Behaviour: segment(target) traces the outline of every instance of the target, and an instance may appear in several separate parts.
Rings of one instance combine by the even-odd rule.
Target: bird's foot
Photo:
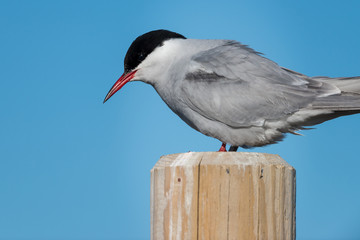
[[[222,145],[218,152],[227,152],[226,147],[226,143],[222,143]]]
[[[238,146],[230,146],[229,151],[230,152],[236,152],[238,150]]]

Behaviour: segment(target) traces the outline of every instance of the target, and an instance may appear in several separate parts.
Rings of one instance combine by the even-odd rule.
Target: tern
[[[197,131],[221,141],[222,145],[219,151],[226,151],[226,143],[231,145],[229,151],[237,151],[238,147],[248,148],[262,146],[275,143],[283,139],[286,133],[298,134],[297,131],[345,115],[360,113],[360,77],[337,78],[321,77],[310,77],[280,66],[249,47],[233,40],[219,40],[187,39],[183,35],[165,30],[156,30],[144,34],[138,37],[133,41],[126,54],[124,61],[124,73],[112,87],[104,99],[104,103],[127,83],[134,81],[141,81],[153,86],[163,100],[180,118]]]

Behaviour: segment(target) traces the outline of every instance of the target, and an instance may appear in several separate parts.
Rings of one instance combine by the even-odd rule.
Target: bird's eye
[[[145,58],[144,55],[145,57],[144,53],[141,52],[138,57],[140,59],[138,60],[143,60]]]

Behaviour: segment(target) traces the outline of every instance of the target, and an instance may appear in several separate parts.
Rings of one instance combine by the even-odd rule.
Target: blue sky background
[[[283,66],[308,75],[345,76],[360,75],[360,32],[359,1],[192,1],[0,1],[0,127],[0,239],[71,240],[150,239],[150,170],[161,155],[191,151],[215,151],[221,146],[219,141],[202,135],[189,127],[168,109],[151,86],[139,82],[129,84],[105,104],[101,104],[108,90],[122,73],[124,56],[131,42],[139,35],[151,30],[163,28],[178,32],[189,38],[234,39],[249,45]],[[360,239],[360,159],[359,154],[360,114],[334,120],[318,126],[316,130],[303,131],[304,136],[288,136],[283,143],[249,151],[277,153],[297,169],[297,240]]]

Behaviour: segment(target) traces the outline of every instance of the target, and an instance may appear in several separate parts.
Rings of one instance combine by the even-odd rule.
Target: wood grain
[[[254,153],[191,152],[164,156],[160,159],[151,171],[151,239],[155,240],[212,239],[216,240],[227,239],[295,239],[295,169],[277,155]]]

